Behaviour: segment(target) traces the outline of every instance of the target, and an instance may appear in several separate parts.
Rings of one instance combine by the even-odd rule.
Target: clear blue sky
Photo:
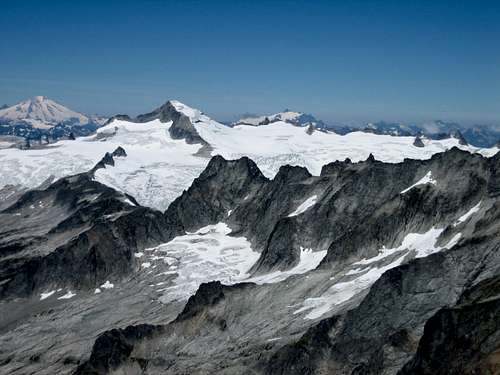
[[[437,118],[467,121],[500,122],[500,1],[236,1],[41,1],[3,1],[0,6],[0,103],[12,104],[27,97],[45,95],[81,112],[107,114],[124,113],[135,114],[147,111],[174,97],[221,120],[243,112],[268,113],[288,108],[314,113],[327,120],[421,120]]]

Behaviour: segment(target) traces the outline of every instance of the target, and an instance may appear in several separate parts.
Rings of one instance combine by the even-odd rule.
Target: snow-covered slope
[[[264,125],[280,121],[286,122],[292,124],[296,126],[306,126],[311,124],[321,128],[325,127],[325,125],[321,120],[317,120],[313,115],[307,114],[286,109],[285,111],[270,115],[258,116],[247,116],[238,120],[232,124],[232,126],[243,125],[251,125],[255,126]]]
[[[30,124],[36,128],[45,129],[50,128],[60,123],[69,122],[82,125],[88,124],[90,121],[88,117],[82,114],[69,109],[58,103],[43,96],[38,96],[21,102],[13,106],[0,110],[0,123],[5,122],[18,122],[22,121]]]
[[[73,141],[60,141],[42,149],[24,150],[12,149],[0,150],[0,188],[9,184],[34,187],[45,181],[49,176],[60,177],[89,170],[102,158],[105,152],[111,152],[121,145],[126,151],[127,157],[117,158],[114,166],[96,171],[96,180],[134,196],[142,204],[164,210],[172,200],[182,193],[207,165],[210,155],[195,155],[204,146],[200,144],[188,144],[182,139],[173,139],[169,133],[172,122],[163,123],[159,120],[140,123],[115,120],[98,130],[96,134]],[[262,127],[243,125],[228,127],[213,120],[199,111],[176,101],[170,101],[174,107],[189,118],[199,134],[211,147],[211,155],[220,154],[229,160],[248,155],[255,161],[266,176],[273,177],[281,166],[286,164],[305,166],[312,173],[318,175],[323,165],[331,161],[349,158],[354,162],[366,159],[371,152],[376,159],[388,162],[399,162],[406,158],[425,159],[454,146],[488,155],[496,153],[498,149],[481,149],[459,145],[457,139],[433,140],[424,140],[425,147],[419,148],[412,145],[414,138],[353,132],[343,136],[332,133],[316,131],[309,135],[303,127],[291,126],[288,122],[278,121]]]

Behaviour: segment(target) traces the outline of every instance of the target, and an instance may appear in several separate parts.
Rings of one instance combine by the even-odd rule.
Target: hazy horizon
[[[0,104],[14,104],[29,97],[44,95],[80,112],[110,116],[119,113],[134,115],[150,111],[170,99],[178,99],[222,121],[227,121],[242,113],[271,114],[287,108],[312,114],[327,122],[366,122],[370,121],[423,122],[438,119],[466,124],[500,124],[500,22],[500,3],[492,1],[465,2],[449,1],[422,2],[364,1],[335,2],[277,1],[256,2],[232,1],[79,1],[69,2],[58,0],[48,2],[28,1],[3,3],[0,21],[8,38],[1,38]]]

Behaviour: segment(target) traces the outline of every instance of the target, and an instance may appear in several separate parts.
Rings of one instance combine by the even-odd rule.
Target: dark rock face
[[[465,138],[464,137],[460,130],[455,130],[450,133],[450,136],[459,140],[459,144],[462,145],[467,145],[469,144]]]
[[[369,194],[364,207],[360,207],[367,216],[356,216],[363,221],[359,223],[354,222],[349,223],[349,230],[332,241],[323,263],[341,263],[351,258],[374,256],[382,246],[399,245],[402,240],[401,233],[420,232],[436,227],[445,227],[455,221],[464,207],[472,207],[482,199],[486,200],[491,198],[487,183],[496,177],[490,168],[494,160],[472,155],[455,148],[445,153],[439,154],[427,161],[408,161],[404,163],[389,166],[385,165],[375,172],[373,186],[379,186],[363,193],[359,189],[357,194]],[[430,170],[437,184],[425,184],[416,186],[403,194],[404,185],[392,184],[388,190],[383,181],[406,180],[406,187],[411,186],[413,182],[426,174]],[[368,188],[364,183],[370,181],[370,177],[362,177],[363,185]]]
[[[184,114],[178,111],[172,103],[169,100],[168,102],[149,113],[140,115],[133,119],[128,119],[127,121],[142,123],[160,119],[161,122],[168,122],[172,121],[172,125],[169,129],[169,133],[173,139],[184,139],[189,144],[200,144],[209,148],[209,144],[203,139],[201,137],[191,122],[190,118]]]
[[[125,114],[118,114],[108,119],[104,124],[104,126],[109,124],[115,120],[132,121],[132,118],[129,116]]]
[[[500,156],[485,158],[454,149],[425,160],[410,160],[388,165],[371,157],[357,164],[348,160],[324,165],[320,176],[313,176],[303,167],[283,166],[273,180],[267,180],[249,158],[230,161],[216,155],[199,178],[162,214],[136,205],[133,199],[97,183],[87,174],[70,177],[15,199],[0,213],[0,295],[6,299],[56,288],[62,282],[82,289],[94,287],[111,276],[130,275],[127,286],[139,285],[136,278],[156,284],[156,274],[134,273],[134,252],[210,224],[226,222],[236,236],[245,236],[262,255],[252,269],[254,274],[289,270],[299,262],[302,248],[328,251],[319,268],[305,275],[295,275],[279,283],[258,285],[247,283],[225,286],[216,280],[202,285],[175,314],[141,289],[142,304],[150,303],[148,317],[123,315],[91,332],[83,331],[88,341],[96,338],[92,351],[87,340],[75,356],[61,355],[60,363],[79,374],[136,373],[204,374],[208,373],[305,374],[455,374],[498,374],[500,265]],[[352,266],[380,255],[380,249],[395,250],[410,233],[426,233],[435,228],[441,231],[434,244],[423,245],[430,252],[415,258],[416,249],[408,248],[399,262],[345,304],[333,304],[325,314],[307,320],[298,310],[306,299],[316,299],[331,288],[338,275],[345,279],[343,292],[349,293],[349,281],[358,281],[397,259],[396,253],[374,263],[366,273]],[[14,356],[0,352],[0,367],[12,370],[21,362],[26,372],[43,369],[43,350],[33,352],[20,345]],[[50,321],[52,314],[40,307],[42,313],[30,318],[30,331],[15,331],[38,339],[43,331],[34,329]],[[118,300],[136,310],[139,302],[128,295]],[[94,303],[101,309],[109,295]],[[8,346],[15,340],[10,336],[0,344]],[[76,307],[69,304],[63,308],[72,313]],[[444,247],[455,238],[455,246]],[[25,220],[20,228],[18,214]],[[162,282],[151,286],[163,289]],[[82,296],[83,304],[91,298]]]
[[[224,298],[223,288],[222,284],[218,281],[214,281],[208,283],[202,284],[197,291],[196,294],[190,297],[185,307],[181,313],[177,318],[177,322],[178,321],[186,320],[196,315],[205,307],[214,305]]]
[[[170,136],[174,139],[185,139],[186,143],[191,144],[196,144],[209,145],[206,141],[202,139],[188,117],[183,114],[179,114],[181,115],[174,121],[172,125],[169,129]]]
[[[454,338],[455,344],[448,342],[444,329],[454,336],[458,331],[452,324],[460,325],[462,332],[457,335],[465,335],[468,329],[478,329],[470,338],[471,343],[480,343],[482,338],[491,337],[493,341],[485,345],[487,362],[492,360],[494,351],[498,349],[498,302],[483,306],[484,310],[468,309],[451,310],[454,312],[440,311],[441,306],[453,304],[460,299],[464,284],[470,281],[471,275],[479,278],[493,271],[498,272],[498,246],[493,245],[493,238],[489,239],[480,244],[463,246],[456,250],[419,259],[386,272],[372,287],[369,293],[359,306],[343,315],[321,321],[298,341],[282,348],[269,360],[266,374],[314,374],[318,373],[357,374],[393,374],[407,362],[416,350],[421,330],[428,319],[427,330],[434,347],[430,350],[425,340],[419,344],[427,349],[420,349],[428,355],[436,356],[434,364],[420,366],[423,361],[419,355],[408,367],[416,369],[402,374],[435,374],[484,373],[480,372],[460,372],[467,359],[483,363],[485,358],[476,361],[471,354],[481,356],[477,346],[470,348],[461,338]],[[465,356],[464,361],[455,358],[457,346],[461,346]],[[463,326],[456,314],[463,314],[461,320],[470,324]],[[437,312],[437,317],[432,317]]]
[[[416,136],[414,142],[413,141],[413,146],[421,148],[425,147],[425,146],[420,136]]]
[[[420,374],[424,375],[429,374],[496,374],[500,372],[500,361],[499,357],[500,345],[500,279],[496,277],[483,283],[473,291],[465,291],[472,294],[487,294],[484,299],[476,297],[474,301],[463,302],[454,307],[441,309],[431,318],[427,322],[415,357],[398,372],[399,375]]]
[[[165,214],[166,219],[172,228],[176,228],[178,232],[191,231],[207,225],[216,223],[227,218],[228,211],[234,208],[249,195],[255,193],[267,180],[262,174],[254,162],[247,158],[243,158],[233,161],[226,161],[222,156],[214,156],[200,176],[196,178],[190,188],[186,191],[170,205]]]
[[[217,281],[201,284],[195,295],[190,297],[185,307],[175,320],[166,325],[147,325],[129,326],[121,330],[114,329],[106,332],[99,336],[94,344],[90,358],[76,369],[75,375],[94,374],[107,374],[112,370],[122,371],[129,373],[143,372],[147,370],[173,373],[177,373],[175,360],[171,361],[152,356],[153,351],[166,350],[174,354],[177,346],[208,330],[209,332],[215,328],[216,332],[224,332],[227,328],[227,323],[222,319],[218,319],[218,308],[223,307],[226,294],[229,298],[236,293],[241,293],[254,286],[253,284],[243,284],[232,286],[226,286]],[[176,341],[175,336],[180,333],[187,336]]]
[[[436,155],[428,160],[406,160],[402,163],[388,164],[377,161],[372,155],[363,163],[337,162],[324,166],[319,177],[313,177],[305,168],[285,166],[281,168],[273,180],[269,181],[263,177],[257,167],[246,158],[235,161],[226,161],[220,157],[215,157],[203,173],[184,194],[171,205],[166,213],[167,221],[181,232],[185,230],[191,231],[206,225],[224,221],[229,223],[234,233],[243,235],[251,241],[254,249],[262,253],[261,258],[252,270],[257,273],[289,269],[298,263],[301,247],[329,251],[322,264],[327,268],[334,264],[339,265],[352,259],[374,256],[382,246],[399,245],[405,233],[426,231],[433,227],[443,227],[457,219],[466,207],[472,207],[483,198],[487,200],[497,185],[496,158],[488,159],[455,148],[445,153]],[[422,184],[404,191],[430,173],[435,183]],[[298,214],[291,215],[303,203],[314,196],[317,200]]]
[[[125,157],[127,156],[126,151],[120,146],[114,150],[112,153],[106,152],[105,156],[95,165],[91,171],[91,173],[93,173],[97,170],[99,169],[106,168],[106,166],[114,166],[115,164],[114,157]]]
[[[138,341],[153,337],[159,334],[163,331],[163,327],[143,324],[145,325],[129,326],[124,329],[114,329],[106,332],[99,336],[96,341],[93,348],[92,353],[88,361],[77,368],[74,375],[85,375],[108,374],[112,371],[126,364],[130,371],[143,371],[145,363],[139,358],[131,357],[135,345]]]
[[[125,149],[124,149],[120,146],[115,149],[115,150],[112,154],[112,156],[117,157],[126,157],[127,155]]]
[[[178,112],[172,103],[169,100],[168,102],[149,113],[139,115],[133,120],[136,122],[140,122],[140,123],[153,121],[158,119],[162,122],[176,121],[182,114]]]
[[[93,180],[90,173],[60,179],[43,190],[35,190],[25,193],[14,203],[0,213],[0,294],[2,298],[18,296],[23,297],[61,285],[86,289],[94,287],[110,276],[119,278],[131,271],[134,266],[133,252],[144,246],[164,242],[168,237],[162,213],[138,205],[128,197]]]

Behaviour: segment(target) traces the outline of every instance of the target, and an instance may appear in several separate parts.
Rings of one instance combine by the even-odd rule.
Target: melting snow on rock
[[[456,226],[466,221],[474,214],[479,211],[481,203],[481,200],[478,204],[473,207],[466,213],[457,220],[454,224],[454,226]]]
[[[317,200],[317,195],[313,195],[305,201],[300,205],[299,205],[297,209],[289,215],[287,216],[290,217],[296,216],[301,214],[316,204]]]
[[[367,291],[372,284],[381,277],[383,273],[402,264],[408,259],[424,257],[436,252],[453,247],[461,237],[460,233],[456,234],[445,246],[436,246],[436,242],[444,229],[431,228],[430,230],[422,234],[416,233],[410,233],[405,236],[401,245],[395,248],[388,249],[384,247],[379,250],[379,254],[373,257],[356,262],[351,265],[351,269],[342,276],[334,278],[334,284],[324,293],[318,297],[307,298],[303,303],[302,307],[294,312],[294,314],[308,312],[305,316],[306,319],[316,319],[320,317],[324,314],[331,311],[334,306],[343,304],[362,292]]]
[[[426,175],[417,182],[411,186],[401,192],[401,194],[403,194],[407,192],[413,188],[420,185],[431,184],[435,185],[437,181],[432,178],[432,173],[430,170]]]

